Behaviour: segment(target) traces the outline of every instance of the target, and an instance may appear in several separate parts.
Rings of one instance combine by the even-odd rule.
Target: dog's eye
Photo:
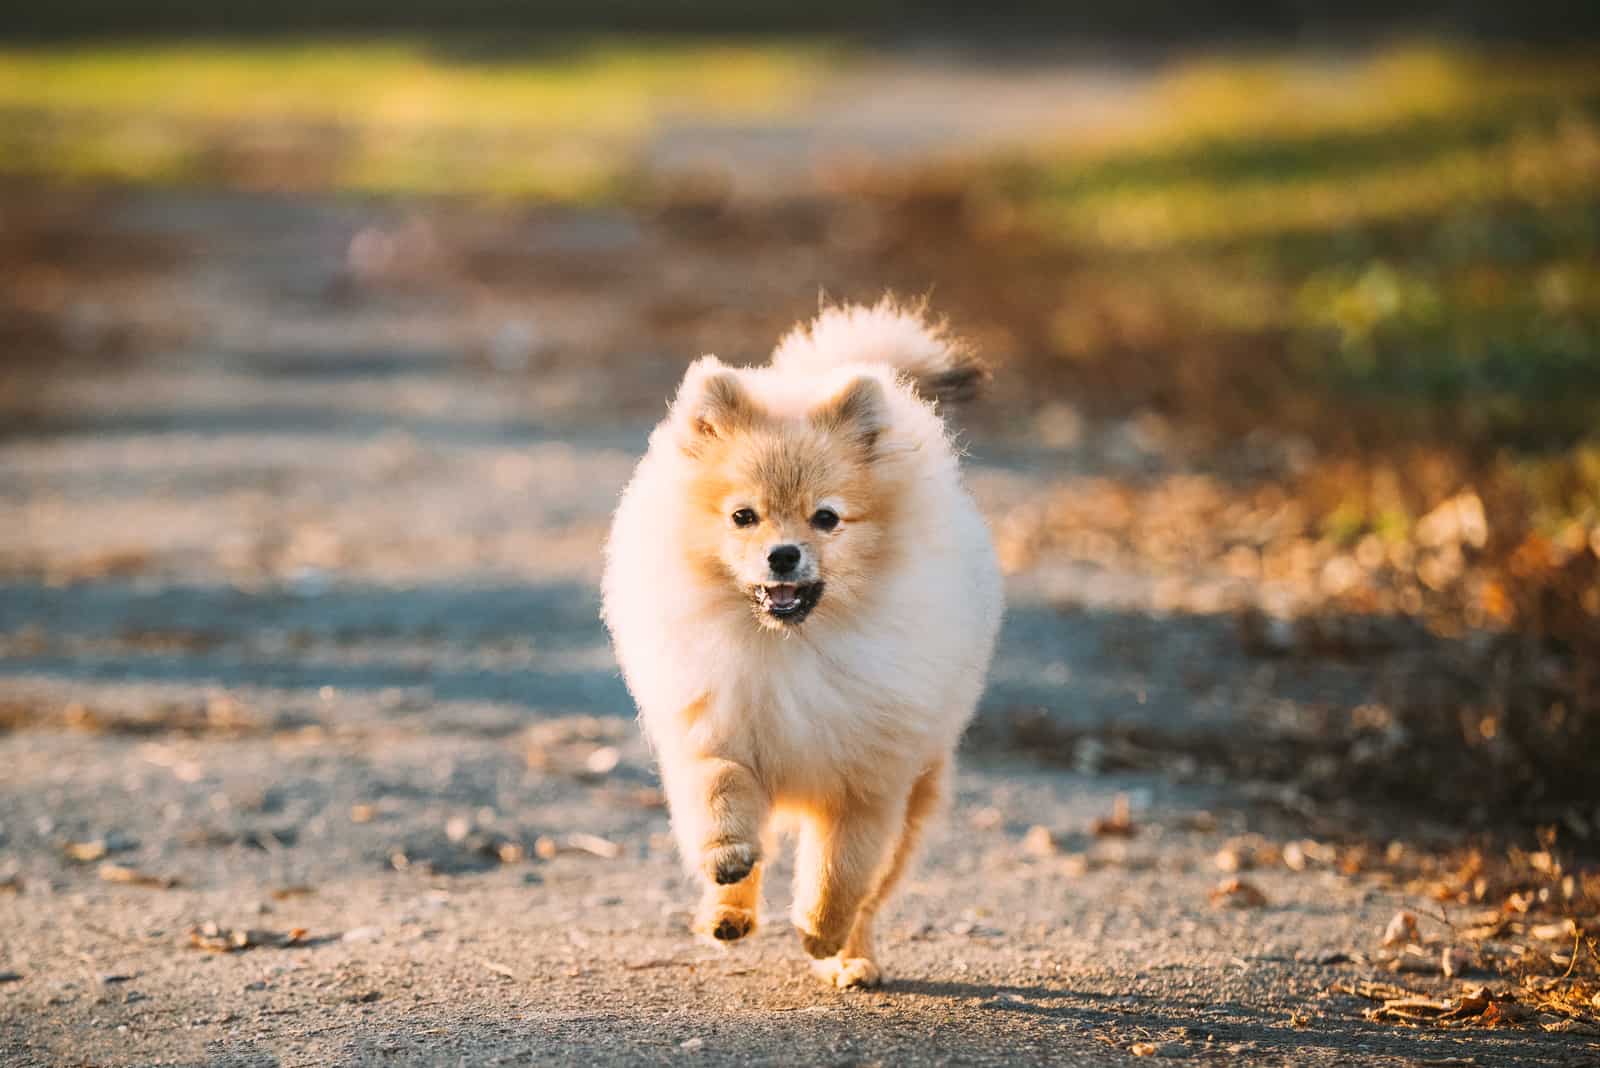
[[[840,522],[840,517],[831,508],[821,508],[814,513],[810,521],[815,528],[825,531],[829,531],[835,528]]]
[[[742,528],[753,526],[759,521],[759,516],[750,508],[741,508],[732,513],[731,519],[735,526]]]

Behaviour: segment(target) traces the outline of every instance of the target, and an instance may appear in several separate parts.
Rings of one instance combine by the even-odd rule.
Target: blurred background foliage
[[[1377,721],[1361,709],[1328,732],[1340,754],[1371,753],[1374,730],[1393,742],[1363,772],[1385,789],[1450,798],[1592,797],[1600,753],[1600,71],[1592,42],[1600,12],[1550,4],[1226,4],[1137,3],[1091,13],[988,5],[981,19],[955,4],[747,5],[541,4],[544,36],[488,30],[528,25],[524,7],[498,3],[114,4],[77,0],[34,12],[0,53],[0,170],[10,181],[78,188],[149,186],[517,205],[598,206],[659,220],[702,242],[803,231],[807,241],[871,214],[874,241],[824,249],[884,284],[936,285],[939,303],[1010,367],[1006,404],[1047,440],[1063,403],[1089,419],[1155,421],[1211,479],[1199,493],[1135,481],[1115,488],[1113,508],[1049,499],[1000,523],[1009,567],[1053,551],[1100,561],[1106,544],[1174,569],[1214,562],[1236,576],[1297,591],[1291,637],[1262,639],[1255,605],[1241,612],[1241,635],[1266,655],[1348,655],[1371,644],[1348,619],[1408,620],[1446,637],[1477,636]],[[1135,71],[1106,120],[1036,124],[1025,144],[974,144],[898,165],[822,160],[778,203],[744,203],[725,174],[664,174],[658,153],[673,130],[799,130],[819,95],[910,43],[993,65],[1040,62],[1040,39],[1075,46],[1070,58]],[[1160,524],[1172,525],[1181,560],[1148,543]],[[356,27],[386,31],[357,38],[328,33]]]

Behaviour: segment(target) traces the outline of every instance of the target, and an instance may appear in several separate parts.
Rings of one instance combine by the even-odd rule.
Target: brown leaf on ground
[[[212,921],[189,928],[188,934],[190,946],[210,952],[233,953],[261,947],[281,948],[301,943],[308,933],[305,928],[295,928],[285,932],[256,929],[223,928]]]
[[[1097,837],[1131,837],[1137,833],[1137,826],[1132,822],[1130,801],[1126,794],[1119,794],[1114,798],[1112,814],[1108,817],[1097,818],[1092,821],[1090,830]]]
[[[1492,1028],[1516,1026],[1527,1018],[1529,1010],[1513,1002],[1505,1001],[1495,1001],[1486,1006],[1477,1022],[1483,1026]]]
[[[594,834],[575,832],[559,840],[548,836],[539,836],[534,843],[534,855],[542,860],[551,860],[561,853],[582,852],[605,859],[615,859],[622,854],[623,848],[620,844]]]
[[[565,841],[569,848],[606,859],[615,859],[622,854],[623,848],[620,844],[599,836],[582,832],[569,835]]]
[[[1577,936],[1578,926],[1575,920],[1569,916],[1557,922],[1538,924],[1530,927],[1528,933],[1535,939],[1546,941],[1571,941]]]
[[[155,875],[127,866],[107,862],[101,864],[98,870],[101,880],[112,883],[162,889],[170,889],[179,885],[179,880],[173,877]]]
[[[1022,849],[1029,856],[1041,858],[1052,856],[1057,853],[1058,848],[1053,835],[1048,827],[1041,825],[1034,825],[1027,831],[1022,840]]]
[[[1154,1043],[1146,1042],[1136,1042],[1129,1047],[1130,1053],[1136,1057],[1148,1057],[1155,1056],[1157,1052],[1157,1047]]]
[[[102,839],[80,842],[69,842],[64,844],[63,850],[70,859],[80,863],[90,863],[103,859],[109,852],[107,843]]]
[[[1366,1013],[1368,1019],[1412,1024],[1423,1023],[1445,1024],[1483,1016],[1497,1002],[1493,1001],[1487,991],[1480,987],[1467,990],[1459,998],[1433,998],[1426,995],[1408,992],[1396,997],[1385,998],[1380,1006]]]
[[[1249,869],[1251,865],[1247,856],[1238,848],[1231,846],[1225,846],[1216,853],[1213,859],[1215,866],[1221,871],[1231,873]]]
[[[487,970],[508,980],[515,980],[519,978],[517,973],[509,966],[497,961],[489,959],[482,959],[479,963]]]
[[[1372,981],[1360,981],[1353,984],[1337,983],[1332,989],[1373,1001],[1384,1001],[1412,996],[1411,992],[1401,987],[1387,983]]]
[[[1474,941],[1484,941],[1501,937],[1509,931],[1510,921],[1498,911],[1481,913],[1475,920],[1473,925],[1459,931],[1463,938]]]
[[[1590,1036],[1600,1036],[1600,1024],[1570,1018],[1556,1021],[1540,1023],[1541,1030],[1551,1033],[1574,1034]]]
[[[316,894],[316,888],[306,885],[290,885],[270,890],[270,896],[275,900],[281,901]]]
[[[1266,895],[1255,885],[1245,880],[1234,878],[1222,881],[1210,893],[1209,898],[1212,906],[1244,909],[1267,907],[1268,903]]]
[[[1461,975],[1472,967],[1472,954],[1467,948],[1460,946],[1445,946],[1441,952],[1440,969],[1447,978],[1453,978]]]
[[[1387,946],[1400,945],[1419,941],[1417,917],[1409,911],[1399,911],[1392,918],[1386,928],[1382,938],[1382,945]]]

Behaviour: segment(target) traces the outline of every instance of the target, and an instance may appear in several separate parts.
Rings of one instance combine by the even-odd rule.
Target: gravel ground
[[[1327,870],[1249,872],[1267,907],[1213,908],[1217,850],[1246,833],[1277,841],[1309,833],[1320,815],[1264,803],[1260,792],[1191,773],[1115,775],[1049,770],[1030,755],[981,746],[965,758],[951,807],[887,921],[887,989],[843,994],[814,984],[783,921],[784,879],[770,883],[767,928],[730,950],[694,942],[685,929],[695,894],[673,859],[653,774],[597,618],[598,549],[609,511],[671,383],[695,349],[653,342],[648,280],[758,302],[773,322],[803,311],[819,283],[814,263],[748,263],[677,250],[653,223],[595,212],[453,218],[448,231],[521,256],[514,296],[474,283],[428,225],[393,209],[346,202],[149,194],[94,205],[106,241],[176,241],[179,266],[74,304],[80,353],[4,367],[0,477],[0,880],[0,1061],[6,1064],[815,1063],[1117,1063],[1141,1053],[1255,1064],[1596,1064],[1600,1048],[1582,1038],[1499,1031],[1413,1030],[1368,1022],[1339,984],[1390,975],[1363,961],[1403,896]],[[1045,560],[1009,577],[1012,608],[978,734],[1025,707],[1087,731],[1124,725],[1242,737],[1287,707],[1359,701],[1375,682],[1359,665],[1252,661],[1221,616],[1160,614],[1151,579]],[[995,517],[1054,479],[1164,461],[1127,452],[1128,427],[1099,428],[1051,451],[991,420],[971,433],[974,490]],[[194,947],[189,931],[207,923],[297,937],[224,954]],[[133,355],[107,356],[106,322],[137,319],[148,338]],[[726,328],[745,359],[771,334],[706,313],[704,333]],[[1127,839],[1090,833],[1121,797],[1139,831]],[[1050,850],[1023,845],[1035,825],[1053,832]],[[1390,837],[1434,832],[1401,820]]]

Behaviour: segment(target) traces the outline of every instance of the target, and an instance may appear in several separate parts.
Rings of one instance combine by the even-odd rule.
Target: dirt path
[[[628,1063],[678,1058],[716,1063],[1117,1063],[1149,1043],[1159,1055],[1248,1063],[1596,1063],[1589,1041],[1516,1032],[1413,1031],[1371,1023],[1336,985],[1387,974],[1363,961],[1403,896],[1317,866],[1249,872],[1267,908],[1213,908],[1217,851],[1252,834],[1274,842],[1315,832],[1317,814],[1290,814],[1233,784],[1139,775],[1062,773],[987,747],[965,760],[952,810],[886,925],[887,990],[846,996],[814,986],[783,920],[784,879],[773,880],[765,930],[730,952],[692,942],[685,929],[693,895],[672,857],[650,767],[596,616],[597,549],[611,505],[677,372],[702,347],[748,359],[827,282],[845,290],[860,279],[780,257],[731,263],[714,251],[677,248],[660,225],[608,214],[422,215],[342,203],[150,195],[101,205],[95,226],[106,243],[174,242],[183,249],[174,271],[101,289],[75,307],[81,351],[54,364],[6,367],[0,484],[0,763],[0,925],[0,1063],[13,1064]],[[1375,681],[1348,665],[1277,667],[1245,658],[1221,617],[1153,612],[1161,596],[1152,578],[1044,560],[1010,577],[1012,608],[979,734],[1024,707],[1086,731],[1115,724],[1242,733],[1285,703],[1357,700]],[[1048,482],[1168,463],[1127,427],[1102,427],[1043,451],[1028,433],[973,432],[972,484],[997,519]],[[205,923],[304,934],[295,944],[216,954],[191,946],[190,928]],[[138,308],[141,355],[110,357],[106,323],[128,323]],[[1139,831],[1128,839],[1090,834],[1123,795]],[[661,293],[719,293],[686,322],[672,317]],[[1023,845],[1034,825],[1055,833],[1051,851]],[[177,885],[111,882],[122,868]]]

